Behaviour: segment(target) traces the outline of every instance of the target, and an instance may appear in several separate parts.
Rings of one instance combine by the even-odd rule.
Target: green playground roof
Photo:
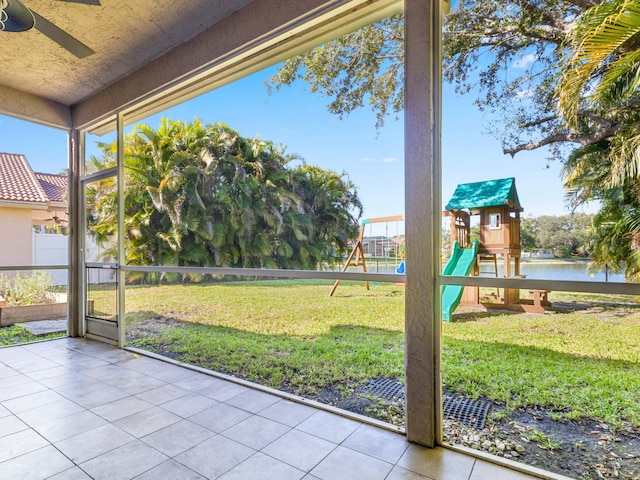
[[[496,206],[508,205],[515,210],[522,211],[515,185],[515,178],[498,179],[464,184],[459,184],[445,208],[447,211],[467,209],[471,210],[481,208]]]

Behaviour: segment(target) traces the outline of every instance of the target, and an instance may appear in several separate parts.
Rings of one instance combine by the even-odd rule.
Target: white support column
[[[69,174],[68,193],[69,225],[70,229],[69,240],[68,306],[68,336],[73,337],[81,336],[83,332],[82,324],[84,308],[82,304],[83,298],[83,273],[81,269],[83,264],[82,259],[82,211],[81,207],[83,194],[80,182],[83,162],[79,139],[79,132],[73,128],[69,135]]]
[[[441,441],[440,309],[440,287],[438,280],[440,265],[440,146],[441,74],[441,37],[439,0],[405,0],[405,178],[406,230],[406,293],[405,316],[406,428],[408,440],[430,447]]]
[[[118,308],[117,313],[118,327],[117,331],[118,335],[117,341],[120,348],[124,347],[126,330],[125,325],[125,273],[121,268],[122,265],[126,264],[124,243],[125,241],[125,216],[124,199],[125,181],[124,158],[124,115],[120,112],[117,117],[117,203],[118,207],[117,222],[117,262],[118,266],[117,273],[117,300]]]

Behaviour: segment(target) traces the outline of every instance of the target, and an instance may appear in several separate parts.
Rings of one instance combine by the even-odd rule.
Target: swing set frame
[[[402,215],[397,215],[393,216],[377,217],[362,220],[357,240],[341,271],[344,272],[350,267],[362,267],[365,274],[367,272],[365,257],[362,244],[364,237],[366,225],[378,223],[383,223],[396,221],[404,221],[405,217]],[[341,280],[337,279],[330,291],[329,296],[333,296]],[[369,282],[366,280],[365,285],[368,291],[369,289]]]

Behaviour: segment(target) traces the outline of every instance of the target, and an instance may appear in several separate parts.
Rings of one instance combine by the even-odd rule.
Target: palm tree
[[[292,162],[302,160],[269,141],[244,138],[224,124],[204,125],[198,119],[191,123],[163,119],[157,130],[145,125],[138,125],[125,139],[125,202],[126,262],[135,265],[180,265],[275,268],[316,268],[318,264],[335,263],[347,250],[347,239],[356,232],[361,206],[355,188],[346,175],[304,165],[291,167]],[[115,231],[115,201],[111,201],[101,229]],[[106,195],[115,200],[115,190],[111,188]],[[106,157],[114,146],[105,146]]]
[[[570,37],[570,57],[558,91],[560,112],[569,126],[584,134],[603,127],[594,123],[594,112],[609,123],[605,127],[614,134],[599,142],[579,148],[570,155],[563,168],[565,184],[574,207],[585,201],[595,199],[601,202],[601,209],[594,219],[594,228],[590,249],[595,262],[601,266],[606,265],[616,270],[624,270],[628,279],[637,278],[640,271],[640,123],[639,95],[640,79],[640,0],[615,0],[597,5],[585,11],[577,20]]]
[[[610,177],[606,180],[612,185],[624,183],[627,178],[636,178],[640,172],[640,122],[638,89],[640,85],[640,0],[615,0],[610,2],[604,2],[585,11],[578,19],[570,36],[570,57],[558,91],[560,112],[571,127],[585,133],[593,129],[592,113],[597,112],[609,121],[608,128],[616,133],[609,140]]]

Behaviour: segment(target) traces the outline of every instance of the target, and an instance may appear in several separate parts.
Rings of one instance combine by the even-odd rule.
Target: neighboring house
[[[368,237],[364,237],[362,241],[363,255],[377,257],[394,257],[399,253],[399,249],[404,243],[404,237],[399,236],[395,237],[377,236],[372,236]]]
[[[34,226],[39,226],[40,232],[63,233],[67,228],[67,176],[33,172],[25,156],[20,154],[0,153],[0,265],[4,266],[37,264],[34,257],[35,245]],[[60,259],[60,264],[66,264],[66,255]]]

